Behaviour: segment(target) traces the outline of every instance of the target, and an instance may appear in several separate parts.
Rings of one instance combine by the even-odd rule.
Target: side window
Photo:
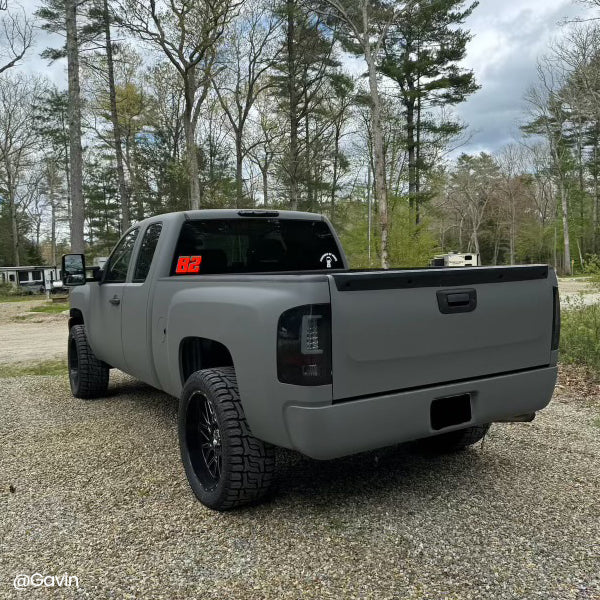
[[[133,282],[140,283],[145,281],[149,271],[162,228],[162,223],[156,223],[149,226],[146,231],[143,238],[137,260],[133,280]]]
[[[111,255],[106,266],[106,274],[104,278],[104,282],[120,283],[125,282],[129,265],[132,255],[133,250],[138,233],[138,228],[129,232],[118,244]]]

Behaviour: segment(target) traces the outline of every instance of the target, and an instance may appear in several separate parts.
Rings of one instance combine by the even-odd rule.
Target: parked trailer
[[[23,292],[36,293],[43,293],[49,291],[54,291],[63,288],[61,274],[61,270],[55,266],[14,266],[10,267],[0,267],[0,283],[4,284],[8,283],[15,287],[21,288]]]
[[[476,266],[481,266],[480,255],[476,253],[458,253],[452,252],[445,254],[437,255],[431,260],[430,265],[433,266],[455,267]]]

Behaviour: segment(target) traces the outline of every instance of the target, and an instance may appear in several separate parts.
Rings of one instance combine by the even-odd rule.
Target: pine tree
[[[405,111],[408,161],[409,202],[417,225],[420,220],[421,205],[426,197],[421,188],[423,173],[433,166],[427,164],[424,156],[427,134],[446,137],[458,134],[462,129],[461,125],[448,119],[440,123],[427,118],[429,108],[457,105],[478,89],[473,72],[458,66],[466,53],[466,44],[472,37],[469,32],[459,27],[477,6],[477,1],[464,8],[464,0],[424,0],[416,3],[408,3],[390,27],[383,44],[384,56],[379,68],[380,72],[391,79],[398,85],[400,98]]]

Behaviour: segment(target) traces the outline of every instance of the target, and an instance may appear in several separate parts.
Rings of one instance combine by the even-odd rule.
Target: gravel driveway
[[[264,505],[224,514],[211,512],[194,500],[180,465],[176,434],[176,400],[113,371],[109,398],[89,402],[72,399],[64,377],[26,377],[0,380],[0,598],[47,597],[173,599],[384,599],[479,600],[489,599],[600,600],[600,451],[599,402],[575,398],[570,387],[559,390],[557,399],[531,424],[496,424],[482,446],[450,457],[426,457],[406,445],[330,462],[315,462],[288,451],[280,451],[276,494]],[[76,576],[81,589],[15,592],[12,583],[17,573]]]
[[[0,370],[3,364],[12,364],[44,361],[64,357],[66,353],[68,333],[67,322],[68,314],[53,314],[33,313],[29,312],[32,307],[39,306],[46,304],[45,299],[37,298],[33,300],[26,300],[22,302],[0,302]],[[68,303],[63,306],[68,311]]]

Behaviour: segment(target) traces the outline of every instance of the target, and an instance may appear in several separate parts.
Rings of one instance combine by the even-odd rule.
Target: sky
[[[479,5],[465,23],[465,27],[471,31],[474,37],[468,45],[464,66],[473,70],[481,89],[454,110],[462,120],[469,124],[469,141],[460,151],[471,153],[484,151],[493,152],[519,138],[519,125],[523,123],[526,111],[525,93],[536,80],[537,59],[547,53],[550,43],[560,35],[566,21],[600,14],[600,9],[593,10],[580,3],[566,0],[482,0]]]
[[[593,10],[574,0],[480,0],[480,4],[466,22],[464,27],[471,31],[473,38],[468,45],[464,66],[474,71],[476,79],[481,88],[465,102],[454,109],[458,117],[469,126],[467,141],[458,152],[495,152],[507,143],[515,142],[519,135],[519,125],[523,122],[526,106],[523,98],[527,90],[536,81],[536,60],[546,52],[553,38],[560,36],[562,24],[577,17],[588,17],[600,13],[600,9]],[[30,54],[24,65],[27,70],[45,75],[61,87],[66,87],[66,71],[64,63],[49,65],[39,57],[39,52],[48,45],[60,45],[61,39],[40,31],[37,42],[38,48]],[[40,3],[36,0],[20,0],[27,12],[32,13]]]

